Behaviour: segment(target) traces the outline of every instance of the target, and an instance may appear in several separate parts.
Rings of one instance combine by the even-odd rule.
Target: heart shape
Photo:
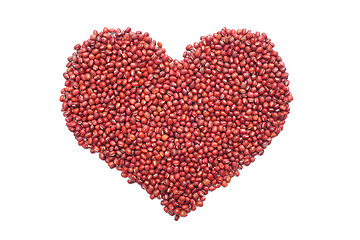
[[[168,56],[161,43],[156,43],[148,34],[137,31],[104,28],[102,32],[94,31],[88,40],[74,46],[75,51],[68,59],[67,70],[63,75],[66,80],[60,98],[67,127],[73,133],[79,145],[95,153],[111,167],[118,169],[123,177],[127,177],[129,183],[137,183],[150,194],[151,199],[160,198],[165,211],[177,220],[202,205],[208,192],[228,185],[232,177],[239,176],[239,170],[253,162],[257,154],[262,155],[272,139],[280,133],[290,110],[289,103],[293,99],[288,87],[289,83],[285,65],[278,53],[273,50],[274,45],[265,33],[253,33],[247,29],[233,30],[225,28],[215,34],[200,38],[200,42],[187,46],[181,61],[175,60]]]

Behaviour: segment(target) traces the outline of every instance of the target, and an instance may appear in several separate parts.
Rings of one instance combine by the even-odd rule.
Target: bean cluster
[[[160,198],[165,211],[177,220],[181,217],[186,217],[190,211],[202,206],[208,192],[220,187],[226,187],[233,176],[239,176],[239,170],[255,161],[255,155],[262,155],[272,139],[280,133],[290,110],[289,104],[293,99],[288,87],[289,83],[285,65],[277,51],[273,51],[274,45],[265,33],[254,33],[245,29],[233,30],[225,28],[218,32],[201,38],[199,42],[187,46],[181,61],[172,59],[166,52],[161,43],[153,40],[148,33],[134,32],[129,28],[125,30],[104,28],[102,32],[94,31],[90,38],[81,44],[74,45],[75,52],[68,58],[67,69],[63,75],[65,79],[65,86],[61,91],[62,110],[68,128],[74,135],[79,145],[93,153],[99,153],[99,157],[107,163],[110,168],[116,168],[131,183],[137,183],[150,194],[151,199]]]

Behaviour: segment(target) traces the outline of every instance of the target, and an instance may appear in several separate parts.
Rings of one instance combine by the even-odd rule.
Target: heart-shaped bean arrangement
[[[201,41],[187,46],[181,61],[175,60],[168,56],[161,43],[156,43],[148,34],[137,31],[104,28],[102,32],[94,31],[89,40],[74,46],[75,51],[68,59],[67,70],[63,75],[66,80],[60,98],[67,127],[73,133],[79,145],[93,153],[99,153],[99,157],[107,163],[109,167],[121,171],[121,176],[127,177],[129,183],[137,183],[150,194],[151,199],[160,198],[165,211],[177,220],[202,205],[208,192],[220,187],[226,187],[232,178],[239,175],[239,170],[253,162],[256,155],[262,155],[272,139],[280,133],[290,110],[289,105],[293,98],[288,88],[289,83],[285,65],[278,53],[273,50],[274,45],[266,34],[243,29],[237,30],[223,29],[217,33],[200,38]]]

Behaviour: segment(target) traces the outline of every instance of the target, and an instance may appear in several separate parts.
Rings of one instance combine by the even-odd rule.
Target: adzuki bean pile
[[[274,45],[265,33],[254,33],[245,29],[233,30],[225,28],[218,32],[201,38],[199,42],[186,46],[182,61],[174,60],[168,56],[161,43],[156,43],[147,33],[133,32],[129,27],[125,30],[104,28],[102,32],[94,31],[88,40],[74,46],[75,52],[68,58],[67,69],[63,75],[66,80],[60,98],[67,127],[74,135],[79,145],[93,153],[99,153],[99,157],[107,163],[109,167],[121,171],[121,176],[128,178],[129,183],[137,183],[150,194],[150,199],[159,198],[166,212],[177,220],[202,205],[208,192],[220,187],[226,187],[233,176],[239,176],[239,170],[255,161],[255,155],[262,155],[272,139],[280,133],[290,110],[289,103],[293,99],[288,87],[289,83],[285,65],[277,51],[273,51]]]

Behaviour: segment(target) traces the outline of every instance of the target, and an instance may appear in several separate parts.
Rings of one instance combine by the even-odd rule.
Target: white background
[[[354,1],[209,1],[88,1],[3,1],[0,5],[1,34],[0,41],[0,138],[0,240],[22,239],[248,239],[360,239],[360,178],[359,135],[360,47],[359,8]],[[150,200],[148,194],[137,185],[129,185],[117,170],[110,170],[102,160],[81,148],[66,127],[59,100],[60,91],[65,83],[62,74],[65,70],[66,58],[72,54],[74,45],[88,38],[94,29],[101,30],[104,26],[124,29],[129,26],[134,30],[148,31],[156,41],[161,41],[169,54],[175,58],[181,57],[186,45],[199,40],[200,36],[216,32],[225,26],[229,28],[245,28],[266,33],[274,42],[288,69],[291,90],[294,97],[289,116],[282,132],[253,164],[241,171],[240,178],[234,178],[229,186],[210,193],[203,207],[176,222],[164,212],[158,200]]]

